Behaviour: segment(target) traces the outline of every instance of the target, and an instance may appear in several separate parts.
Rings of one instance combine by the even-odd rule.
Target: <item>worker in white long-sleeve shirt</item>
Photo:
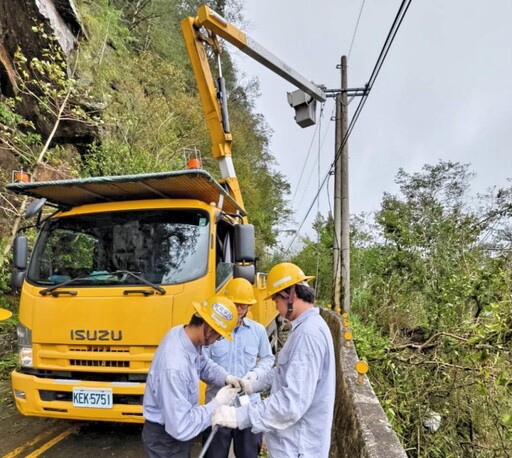
[[[223,368],[204,356],[201,348],[224,338],[232,340],[231,334],[237,322],[237,311],[233,301],[222,296],[214,296],[204,302],[193,304],[196,311],[188,325],[176,326],[169,331],[160,344],[153,359],[146,383],[143,405],[143,409],[145,421],[142,433],[142,439],[148,458],[189,458],[191,445],[190,441],[211,424],[211,415],[219,406],[230,404],[240,387],[237,379]],[[212,400],[203,406],[199,405],[199,380],[220,386],[224,385]]]
[[[240,407],[222,406],[213,415],[212,424],[233,428],[252,428],[253,432],[263,432],[267,448],[272,458],[325,458],[329,456],[330,440],[335,394],[335,362],[332,338],[329,328],[314,305],[314,292],[306,282],[312,277],[307,277],[299,267],[290,263],[280,263],[273,267],[268,275],[267,282],[268,294],[275,302],[280,315],[291,322],[291,330],[286,343],[279,354],[277,366],[264,376],[254,381],[242,378],[240,382],[242,388],[247,394],[271,389],[270,396],[259,402]]]
[[[275,359],[264,326],[246,317],[251,306],[257,302],[254,295],[253,285],[247,280],[243,278],[234,278],[228,282],[224,294],[235,303],[238,313],[238,321],[233,334],[233,342],[222,340],[215,343],[205,349],[205,354],[215,362],[225,368],[231,374],[241,377],[246,376],[251,379],[255,379],[267,373],[272,367]],[[253,433],[250,428],[242,429],[219,428],[214,437],[206,453],[204,458],[228,458],[230,447],[232,441],[236,458],[258,458],[262,444],[262,433]],[[208,401],[214,397],[218,391],[218,387],[209,385],[206,392],[206,400]],[[260,396],[257,392],[250,396],[251,403],[260,400]],[[203,443],[207,440],[212,429],[208,428],[203,434]]]

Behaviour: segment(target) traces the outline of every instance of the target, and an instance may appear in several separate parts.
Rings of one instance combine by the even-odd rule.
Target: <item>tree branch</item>
[[[441,332],[431,336],[428,340],[421,344],[417,344],[411,343],[395,346],[392,347],[392,350],[398,350],[406,348],[412,348],[417,350],[417,352],[421,352],[424,349],[430,346],[434,346],[433,341],[443,336],[453,338],[453,339],[465,342],[467,341],[467,338],[462,337],[457,335],[445,332]]]

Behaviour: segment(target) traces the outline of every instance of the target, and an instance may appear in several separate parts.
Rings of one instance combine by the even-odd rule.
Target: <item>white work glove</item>
[[[245,378],[242,378],[240,381],[241,389],[248,395],[249,395],[255,392],[253,389],[251,381]]]
[[[240,382],[240,378],[233,375],[227,375],[225,381],[226,385],[230,385],[234,387],[234,388],[238,388],[240,390],[241,387]]]
[[[249,381],[249,382],[253,382],[258,379],[258,374],[254,371],[250,371],[242,377],[245,379]]]
[[[240,388],[235,388],[230,385],[226,385],[219,390],[215,396],[214,401],[221,406],[226,406],[232,403],[236,395],[240,390]]]
[[[243,378],[239,379],[241,388],[244,392],[248,395],[259,392],[264,391],[266,387],[264,386],[263,381],[258,379],[257,375],[252,371],[248,372]]]
[[[212,414],[212,427],[218,426],[222,427],[226,427],[234,429],[238,427],[238,424],[236,415],[236,411],[235,407],[229,406],[221,406]]]

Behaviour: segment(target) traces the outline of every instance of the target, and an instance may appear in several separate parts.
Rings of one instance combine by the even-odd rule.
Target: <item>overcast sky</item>
[[[472,188],[480,193],[492,185],[505,186],[512,173],[512,0],[413,0],[349,141],[350,171],[350,213],[372,212],[378,209],[384,192],[398,192],[393,180],[400,166],[410,173],[418,172],[425,163],[436,163],[439,159],[470,163],[478,175]],[[340,88],[340,74],[336,67],[342,54],[348,55],[363,0],[244,0],[244,13],[247,23],[242,28],[249,36],[308,79],[331,88]],[[285,94],[295,87],[238,51],[237,63],[248,79],[258,77],[261,93],[256,110],[263,114],[274,132],[270,150],[277,161],[277,167],[291,183],[295,219],[300,225],[318,189],[318,176],[323,180],[334,157],[334,126],[331,120],[335,102],[329,98],[316,135],[314,126],[302,130],[295,122]],[[348,64],[349,87],[361,87],[367,82],[400,4],[401,0],[365,0]],[[329,211],[327,191],[325,187],[320,196],[319,209],[324,215]],[[312,213],[300,233],[311,233],[311,221],[318,210],[315,202]],[[348,108],[351,117],[359,101],[356,97]],[[307,159],[307,169],[299,182],[302,166]],[[332,200],[332,179],[328,197]],[[320,156],[320,174],[317,161]]]

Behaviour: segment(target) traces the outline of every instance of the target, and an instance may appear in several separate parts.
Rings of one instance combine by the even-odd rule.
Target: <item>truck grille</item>
[[[94,360],[90,360],[70,359],[70,366],[91,367],[108,367],[125,368],[129,368],[129,361],[111,361],[99,360],[101,361]]]
[[[120,347],[104,345],[89,345],[87,346],[82,346],[70,347],[68,351],[77,352],[107,352],[112,353],[110,352],[121,353],[128,353],[130,352],[129,348],[125,347]]]
[[[80,359],[70,359],[69,364],[73,367],[91,367],[126,368],[130,367],[129,361],[109,360],[98,360]],[[104,353],[130,353],[130,348],[105,345],[85,345],[83,346],[69,347],[70,352],[81,352]]]
[[[83,371],[87,368],[95,368],[107,370],[122,371],[126,370],[144,372],[148,371],[156,347],[152,346],[139,346],[97,345],[47,345],[36,345],[34,349],[37,353],[39,360],[39,368],[49,370],[78,370]]]

